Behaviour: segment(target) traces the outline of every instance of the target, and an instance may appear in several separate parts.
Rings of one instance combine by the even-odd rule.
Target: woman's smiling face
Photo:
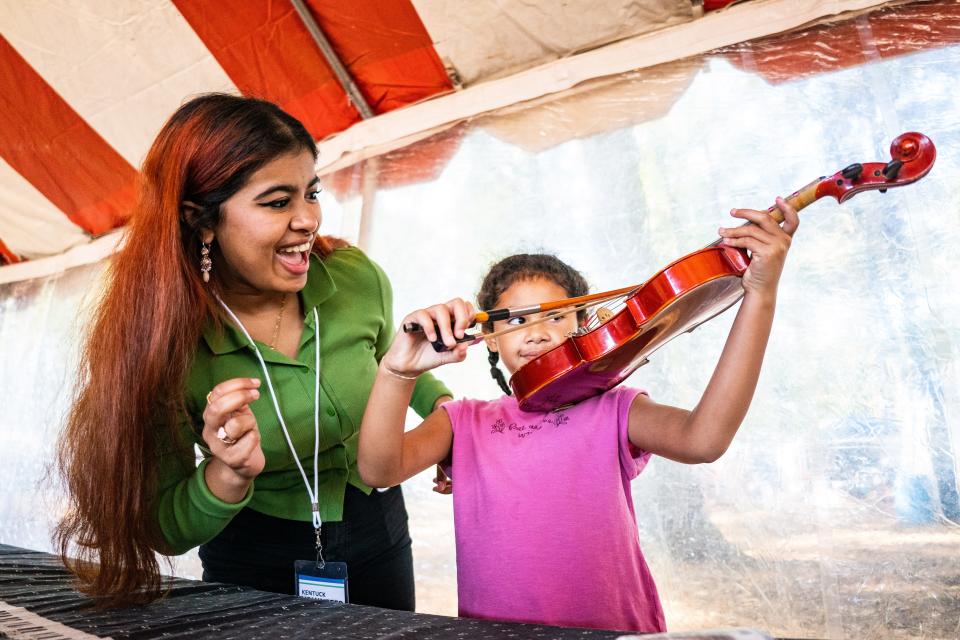
[[[278,157],[254,172],[243,187],[223,203],[220,222],[216,228],[203,234],[205,242],[213,238],[219,254],[214,260],[214,269],[225,290],[239,293],[296,292],[305,287],[310,254],[321,219],[321,212],[317,197],[319,190],[313,155],[306,150]]]

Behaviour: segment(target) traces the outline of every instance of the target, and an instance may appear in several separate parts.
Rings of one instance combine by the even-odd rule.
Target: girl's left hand
[[[397,375],[414,377],[426,371],[441,365],[464,360],[470,342],[458,343],[454,339],[463,337],[466,329],[472,325],[475,314],[474,306],[458,297],[447,302],[416,311],[408,315],[402,320],[401,327],[409,323],[418,323],[424,329],[415,333],[405,333],[401,328],[389,349],[380,364]],[[439,352],[435,351],[431,343],[439,339],[451,350]]]
[[[778,197],[775,202],[785,218],[782,224],[778,224],[767,212],[748,209],[732,209],[731,216],[749,221],[753,224],[731,228],[720,228],[719,234],[723,239],[723,243],[729,246],[745,248],[751,252],[751,262],[743,277],[743,286],[746,293],[775,296],[778,283],[792,238],[799,225],[799,218],[796,210],[782,198]]]

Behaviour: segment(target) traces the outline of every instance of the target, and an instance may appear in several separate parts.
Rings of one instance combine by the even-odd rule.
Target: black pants
[[[411,543],[402,493],[398,486],[384,492],[373,491],[369,496],[348,484],[345,492],[343,521],[323,523],[321,533],[324,560],[347,562],[350,602],[413,612],[415,599]],[[203,565],[203,580],[244,585],[267,591],[294,594],[294,561],[315,559],[315,534],[311,523],[271,517],[248,508],[242,510],[218,536],[200,547],[199,555]]]

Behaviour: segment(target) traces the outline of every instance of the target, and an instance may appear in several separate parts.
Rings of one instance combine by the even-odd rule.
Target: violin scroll
[[[885,163],[879,162],[851,165],[831,176],[820,179],[816,184],[814,200],[826,196],[832,196],[841,204],[858,193],[868,190],[877,190],[884,192],[889,188],[907,185],[925,176],[931,170],[936,158],[936,149],[932,141],[922,133],[908,132],[895,137],[890,146],[891,160]]]

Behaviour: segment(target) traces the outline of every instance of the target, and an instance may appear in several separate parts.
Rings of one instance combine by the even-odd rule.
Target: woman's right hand
[[[423,331],[407,333],[401,329],[381,362],[389,371],[402,376],[416,376],[426,371],[441,365],[465,360],[469,342],[457,343],[455,338],[463,338],[466,329],[472,325],[475,315],[474,307],[468,302],[458,297],[447,302],[412,312],[403,319],[401,327],[410,323],[418,323]],[[451,350],[437,352],[431,343],[439,339]]]
[[[208,402],[203,414],[204,425],[202,436],[214,459],[208,464],[206,478],[208,486],[214,494],[228,502],[237,502],[245,496],[249,484],[265,467],[265,459],[260,442],[260,435],[256,419],[248,405],[259,398],[260,380],[255,378],[233,378],[220,383],[211,390],[207,397]]]

